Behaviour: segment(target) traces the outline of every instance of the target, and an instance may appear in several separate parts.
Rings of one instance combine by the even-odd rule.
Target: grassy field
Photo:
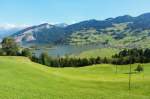
[[[150,64],[144,64],[144,72],[142,73],[132,74],[132,82],[131,80],[132,87],[131,85],[132,90],[130,92],[128,89],[128,66],[118,66],[118,73],[115,72],[115,66],[104,64],[98,65],[79,68],[52,68],[41,65],[31,62],[27,58],[21,57],[0,57],[0,99],[150,99]],[[131,66],[133,70],[135,68],[137,64]]]
[[[96,49],[85,51],[77,55],[76,56],[76,57],[85,58],[97,57],[98,56],[103,57],[101,58],[108,57],[108,58],[113,57],[111,56],[115,54],[120,51],[118,50],[120,49],[111,48],[102,48],[100,49]]]

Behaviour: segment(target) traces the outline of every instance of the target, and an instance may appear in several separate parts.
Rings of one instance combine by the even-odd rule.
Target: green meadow
[[[104,64],[90,66],[78,68],[54,68],[48,67],[38,64],[32,62],[28,59],[23,57],[17,57],[1,56],[0,59],[0,99],[150,99],[150,64],[141,64],[144,68],[144,72],[138,73],[134,73],[132,74],[131,83],[131,89],[129,92],[128,85],[128,72],[129,66],[118,66],[118,69],[116,73],[116,68],[114,65]],[[135,65],[132,65],[132,71],[136,68],[137,64],[133,64]]]
[[[99,48],[101,49],[96,49],[84,51],[77,55],[77,57],[84,58],[89,58],[94,57],[94,58],[99,56],[99,57],[103,58],[106,57],[111,58],[112,56],[113,55],[117,53],[118,51],[119,53],[119,49],[113,48]]]

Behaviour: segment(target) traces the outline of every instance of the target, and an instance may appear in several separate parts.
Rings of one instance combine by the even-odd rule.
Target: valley
[[[145,0],[125,0],[121,1],[109,0],[59,0],[23,0],[25,1],[17,0],[0,0],[0,10],[1,14],[0,23],[0,99],[150,99],[150,13],[146,13],[145,11],[150,12],[149,6],[150,2]]]

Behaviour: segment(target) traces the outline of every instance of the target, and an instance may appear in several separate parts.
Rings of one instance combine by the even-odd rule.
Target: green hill
[[[126,66],[119,66],[118,68],[118,72],[116,75],[115,70],[115,66],[102,64],[103,65],[98,65],[86,67],[78,68],[52,68],[40,65],[32,62],[28,59],[23,57],[2,57],[1,55],[0,60],[0,99],[150,99],[150,68],[149,64],[144,64],[144,72],[142,73],[132,74],[132,89],[129,93],[128,86],[128,67]],[[136,64],[133,66],[133,70],[135,68]]]
[[[95,49],[84,51],[77,55],[72,55],[70,56],[76,57],[85,58],[89,58],[94,57],[94,58],[99,56],[99,57],[103,58],[106,57],[111,58],[112,56],[113,55],[117,53],[118,51],[119,53],[119,49],[113,48],[98,48],[100,49]]]

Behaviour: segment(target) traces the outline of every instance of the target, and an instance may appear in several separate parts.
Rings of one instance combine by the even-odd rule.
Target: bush
[[[140,65],[138,65],[136,69],[135,70],[135,71],[140,72],[144,70],[142,66]]]
[[[31,49],[26,48],[22,50],[22,56],[29,57],[33,56],[32,55],[31,51],[29,50]]]

